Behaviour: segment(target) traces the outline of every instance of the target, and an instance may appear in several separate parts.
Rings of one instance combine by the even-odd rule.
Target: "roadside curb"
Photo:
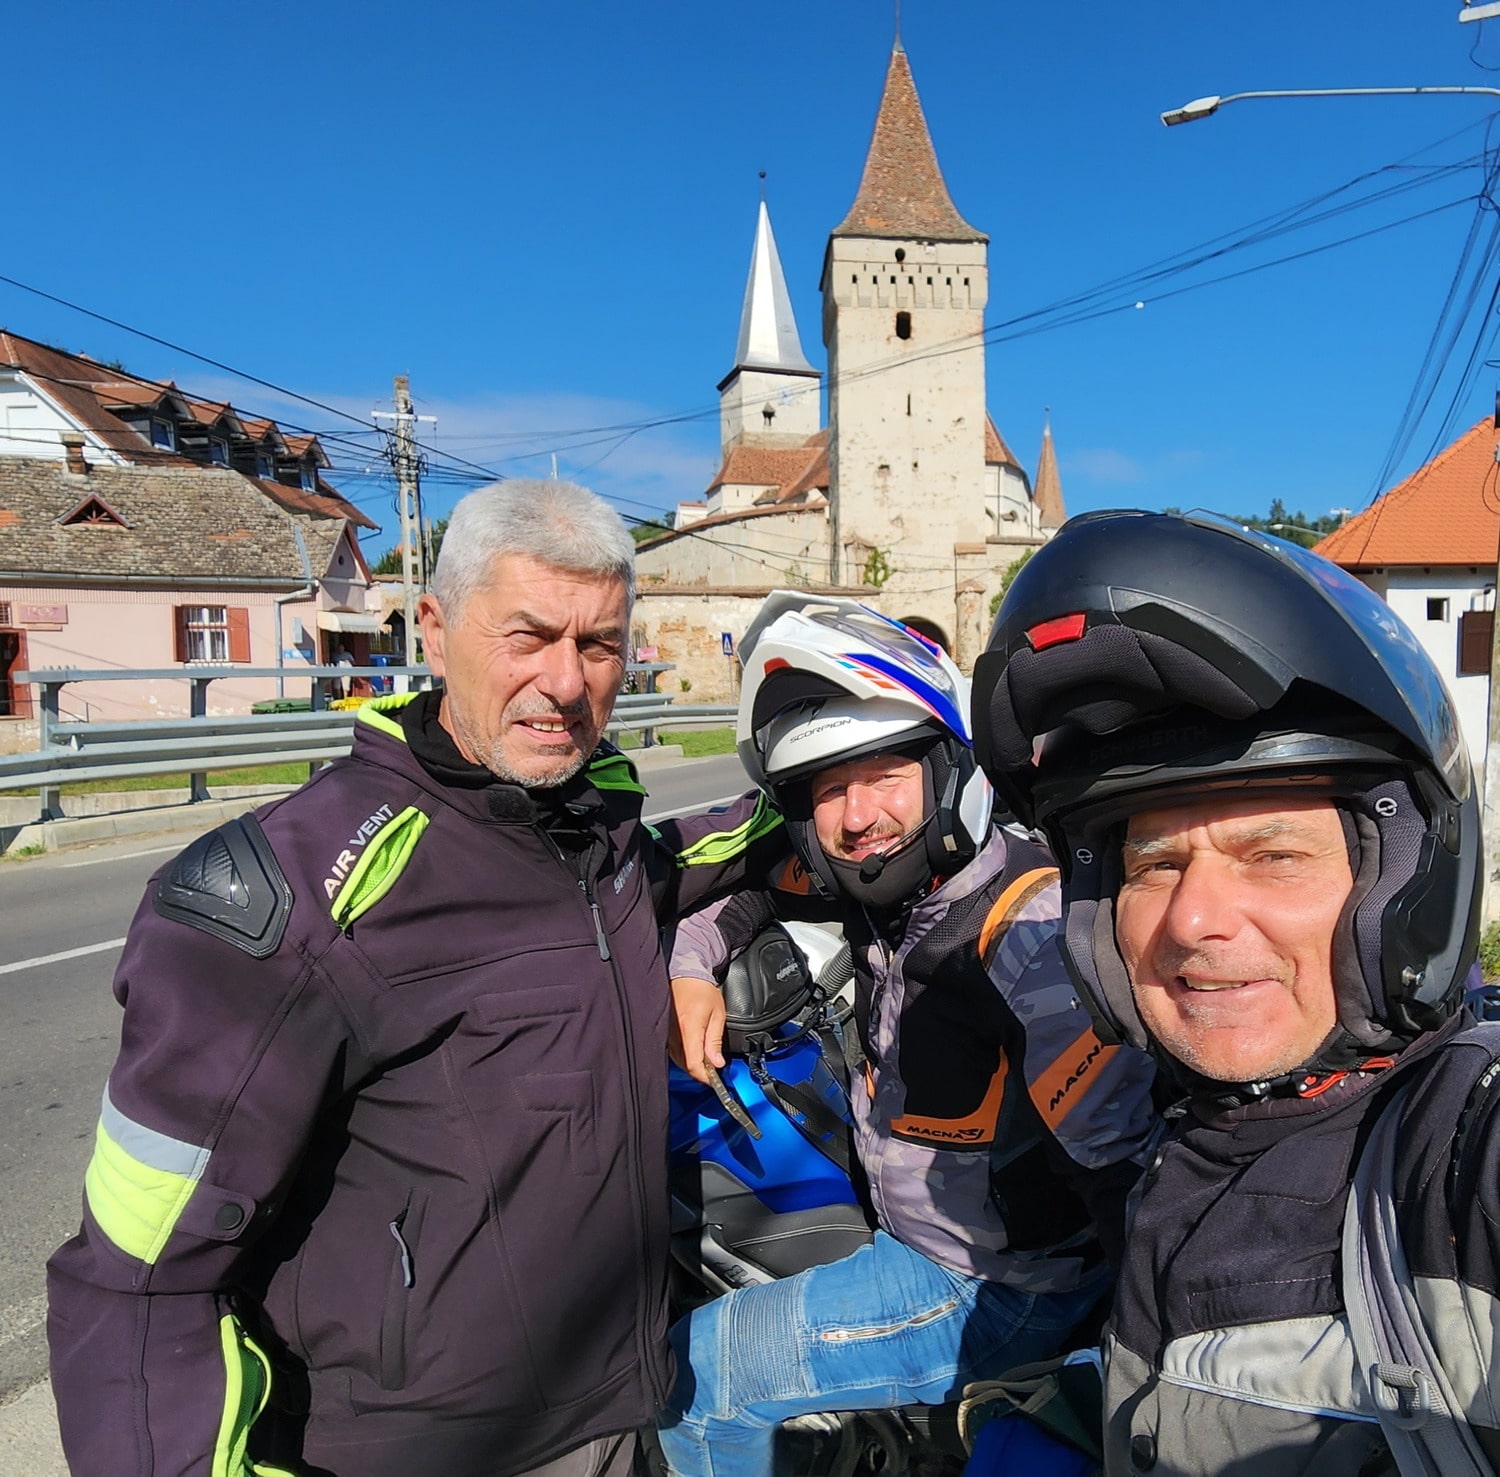
[[[0,1407],[0,1469],[33,1477],[68,1477],[68,1469],[62,1451],[55,1406],[49,1381],[44,1377]]]
[[[684,759],[683,745],[678,744],[667,744],[622,751],[639,768],[650,768]]]
[[[0,854],[38,847],[48,852],[119,838],[182,831],[203,832],[271,801],[290,790],[211,801],[31,823],[17,828],[0,828]]]

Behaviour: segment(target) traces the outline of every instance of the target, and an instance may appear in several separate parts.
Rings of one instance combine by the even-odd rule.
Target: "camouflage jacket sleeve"
[[[1156,1068],[1148,1056],[1130,1047],[1101,1042],[1069,976],[1059,948],[1059,902],[1054,884],[1034,900],[1039,916],[1012,926],[988,958],[990,977],[1022,1034],[1021,1055],[1028,1095],[1047,1136],[1048,1158],[1057,1174],[1070,1185],[1091,1213],[1107,1256],[1118,1267],[1123,1249],[1126,1199],[1160,1143],[1163,1126],[1151,1097]]]
[[[775,915],[769,893],[760,889],[748,889],[732,896],[718,899],[702,908],[681,917],[669,931],[666,948],[671,978],[685,977],[722,981],[724,969]]]
[[[51,1259],[48,1270],[50,1366],[64,1447],[73,1477],[241,1477],[253,1470],[245,1453],[247,1434],[267,1395],[267,1361],[253,1340],[254,1300],[243,1276],[247,1256],[275,1218],[326,1100],[363,1068],[360,1047],[317,960],[275,930],[262,958],[217,930],[160,915],[149,893],[133,923],[113,987],[124,1011],[121,1048],[107,1084],[84,1189],[82,1228]]]

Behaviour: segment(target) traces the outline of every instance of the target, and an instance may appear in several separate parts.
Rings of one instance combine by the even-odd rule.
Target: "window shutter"
[[[1459,652],[1458,675],[1488,675],[1490,668],[1494,611],[1470,610],[1461,614],[1459,625]]]
[[[186,663],[188,659],[187,632],[188,607],[173,607],[174,660],[178,663]]]
[[[248,609],[241,607],[230,607],[226,610],[228,630],[229,660],[234,663],[249,663],[251,659],[251,650]]]

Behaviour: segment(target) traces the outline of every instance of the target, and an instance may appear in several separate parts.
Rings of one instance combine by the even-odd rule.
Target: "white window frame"
[[[228,607],[185,607],[183,615],[185,660],[190,663],[227,664],[230,659],[230,641]]]
[[[170,421],[153,416],[150,422],[150,441],[154,448],[177,452],[176,426]]]
[[[222,438],[213,437],[209,438],[209,460],[212,465],[226,468],[230,466],[230,449],[228,441]]]

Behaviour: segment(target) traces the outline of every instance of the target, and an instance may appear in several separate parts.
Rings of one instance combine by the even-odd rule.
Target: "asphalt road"
[[[119,1012],[109,989],[120,945],[151,874],[187,842],[181,836],[141,838],[26,860],[0,861],[0,1186],[0,1404],[45,1373],[44,1260],[78,1226],[82,1175],[90,1155],[100,1096],[118,1041]],[[747,787],[737,759],[733,755],[644,769],[648,820],[734,797]]]

